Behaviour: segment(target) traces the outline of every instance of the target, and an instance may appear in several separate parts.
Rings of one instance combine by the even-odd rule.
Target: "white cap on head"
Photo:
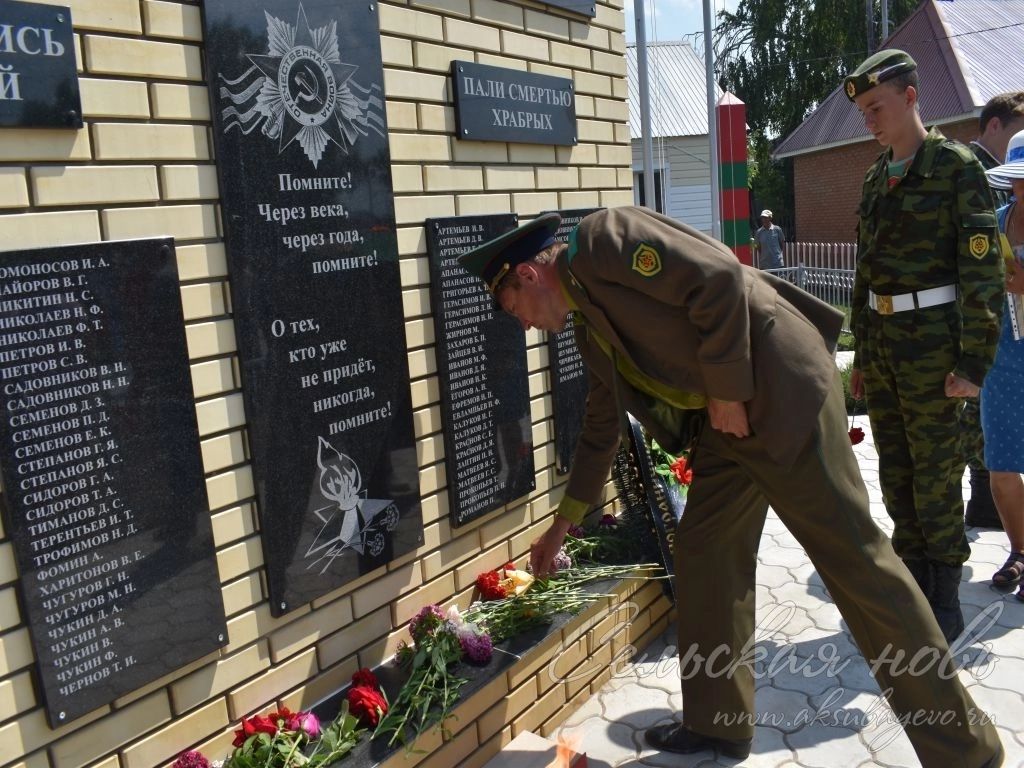
[[[768,209],[763,209],[760,215],[760,217],[774,218],[773,217],[772,211]]]
[[[1002,189],[1010,189],[1014,179],[1024,179],[1024,131],[1018,131],[1010,140],[1007,147],[1006,159],[1004,163],[985,172],[990,184],[994,187]]]

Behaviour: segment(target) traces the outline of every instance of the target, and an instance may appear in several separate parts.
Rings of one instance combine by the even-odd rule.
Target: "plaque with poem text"
[[[582,429],[588,389],[588,381],[585,366],[574,339],[574,331],[571,324],[559,334],[548,333],[548,346],[555,431],[556,471],[559,475],[568,473],[576,444]],[[568,242],[569,235],[585,216],[603,209],[597,208],[555,211],[563,218],[555,237],[562,242]]]
[[[272,613],[288,612],[415,548],[423,539],[385,109],[377,4],[350,1],[210,0],[204,3],[209,82],[237,340]]]
[[[50,726],[59,726],[176,670],[226,643],[225,621],[201,459],[173,239],[156,239],[69,246],[0,254],[0,382],[4,407],[0,427],[0,454],[5,488],[6,528],[12,536],[20,577],[18,582],[35,651]]]
[[[427,219],[426,223],[431,275],[431,294],[434,313],[448,483],[452,525],[460,525],[523,496],[536,487],[524,332],[516,319],[498,310],[481,281],[458,265],[457,257],[471,248],[517,227],[517,217],[513,214]]]

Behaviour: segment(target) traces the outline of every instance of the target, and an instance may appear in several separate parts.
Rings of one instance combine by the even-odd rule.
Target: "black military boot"
[[[945,638],[950,644],[964,631],[965,625],[959,599],[959,588],[963,570],[962,566],[953,566],[930,560],[932,583],[932,590],[929,601],[936,619]]]
[[[926,599],[931,599],[932,586],[931,563],[926,559],[921,558],[917,559],[901,558],[904,564],[910,572]]]
[[[971,496],[966,506],[965,523],[968,526],[999,529],[1003,527],[991,493],[988,470],[970,467],[970,476]]]

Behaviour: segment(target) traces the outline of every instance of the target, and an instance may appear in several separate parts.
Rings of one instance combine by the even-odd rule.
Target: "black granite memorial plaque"
[[[458,138],[479,141],[500,141],[557,145],[573,145],[577,143],[574,85],[571,79],[462,61],[452,60],[451,68]]]
[[[0,127],[48,127],[81,128],[83,124],[71,15],[68,7],[8,0],[0,0]]]
[[[470,248],[517,227],[517,218],[513,213],[500,215],[430,219],[426,221],[442,410],[449,495],[452,525],[460,525],[525,495],[536,486],[526,360],[525,335],[517,320],[497,309],[480,280],[463,270],[456,258]]]
[[[592,0],[545,0],[546,4],[555,7],[559,8],[590,17],[596,17],[596,3]]]
[[[235,319],[272,611],[279,616],[417,547],[423,539],[384,101],[377,4],[348,1],[212,0],[204,3],[209,79]]]
[[[555,431],[556,471],[559,475],[568,473],[576,443],[581,432],[588,389],[587,371],[574,340],[574,331],[571,325],[560,333],[548,335],[548,346]],[[555,210],[563,219],[555,237],[563,242],[568,242],[569,235],[584,217],[603,208]]]
[[[172,239],[153,239],[0,253],[0,380],[6,417],[0,420],[0,455],[6,492],[6,527],[12,537],[20,575],[19,586],[33,642],[50,725],[59,726],[208,654],[226,642],[225,620],[212,539]]]

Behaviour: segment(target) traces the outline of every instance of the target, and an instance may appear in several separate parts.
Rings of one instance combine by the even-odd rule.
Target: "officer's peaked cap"
[[[458,257],[458,261],[465,270],[481,279],[489,292],[493,293],[503,278],[519,264],[528,260],[544,249],[556,242],[555,235],[561,223],[560,214],[549,212],[541,215],[529,222],[480,245]]]

